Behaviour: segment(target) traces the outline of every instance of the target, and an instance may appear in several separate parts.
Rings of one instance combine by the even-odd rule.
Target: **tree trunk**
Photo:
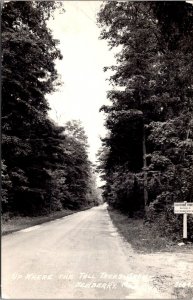
[[[143,164],[144,180],[144,205],[145,215],[147,211],[148,201],[148,190],[147,173],[147,168],[146,151],[146,145],[145,132],[145,128],[143,131]]]
[[[1,0],[1,11],[2,11],[4,3],[4,0]]]

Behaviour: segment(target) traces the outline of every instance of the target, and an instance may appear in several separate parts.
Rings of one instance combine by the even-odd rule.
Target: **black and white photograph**
[[[160,299],[193,299],[193,1],[151,1],[107,0],[101,1],[85,0],[1,0],[1,295],[2,299]]]

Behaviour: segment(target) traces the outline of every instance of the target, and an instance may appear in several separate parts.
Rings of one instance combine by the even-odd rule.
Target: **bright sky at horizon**
[[[57,92],[47,96],[51,107],[50,116],[54,120],[61,125],[70,120],[75,119],[81,121],[88,137],[89,149],[89,157],[93,163],[96,159],[95,156],[101,144],[100,140],[100,136],[104,136],[106,131],[104,125],[104,115],[98,111],[103,104],[108,104],[106,97],[106,93],[110,88],[107,78],[107,74],[103,72],[103,67],[114,64],[114,55],[108,48],[107,42],[99,39],[100,30],[96,23],[96,14],[99,10],[102,1],[66,1],[64,4],[65,13],[60,14],[56,11],[54,20],[49,20],[49,26],[53,32],[53,36],[60,41],[59,47],[61,50],[63,57],[62,61],[57,62],[57,69],[60,75],[63,83]]]

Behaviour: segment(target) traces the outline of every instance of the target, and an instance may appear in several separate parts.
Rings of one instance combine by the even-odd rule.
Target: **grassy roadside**
[[[158,231],[154,229],[151,225],[145,224],[142,219],[129,218],[128,216],[124,214],[119,211],[112,208],[108,208],[108,211],[113,223],[117,228],[120,233],[126,241],[130,243],[131,245],[137,252],[146,253],[165,251],[169,252],[176,251],[184,251],[188,250],[193,249],[193,244],[184,245],[180,247],[177,242],[174,242],[167,237],[161,236]]]
[[[4,235],[10,234],[10,233],[33,226],[48,222],[55,219],[60,218],[79,212],[79,211],[88,209],[91,207],[89,207],[79,210],[64,210],[60,211],[52,212],[48,215],[38,216],[34,217],[30,217],[26,216],[26,217],[19,216],[15,216],[9,219],[6,215],[2,217],[1,222],[1,234]]]

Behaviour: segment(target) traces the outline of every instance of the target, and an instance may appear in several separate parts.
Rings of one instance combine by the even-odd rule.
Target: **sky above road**
[[[66,121],[74,119],[81,121],[88,137],[89,149],[89,157],[94,163],[96,159],[95,155],[101,146],[100,137],[105,135],[104,118],[104,114],[99,112],[100,107],[104,104],[108,104],[106,97],[106,92],[110,87],[107,80],[108,75],[103,72],[103,67],[114,64],[114,55],[109,49],[107,42],[99,39],[100,30],[96,23],[96,16],[102,2],[100,1],[65,1],[64,6],[65,12],[61,14],[57,11],[54,19],[49,21],[49,26],[53,32],[53,37],[60,40],[59,49],[60,47],[64,60],[57,62],[57,69],[60,75],[63,83],[59,90],[51,95],[47,96],[50,104],[51,110],[49,114],[57,123],[64,125]]]

